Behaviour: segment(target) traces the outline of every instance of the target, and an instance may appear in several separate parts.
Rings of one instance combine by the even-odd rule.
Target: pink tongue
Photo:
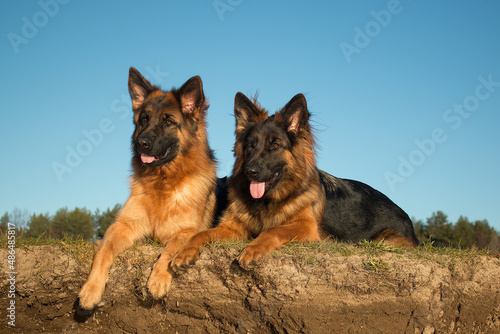
[[[261,182],[251,181],[250,186],[250,191],[251,195],[254,199],[258,199],[260,198],[264,195],[265,191],[265,182]]]
[[[150,163],[154,161],[155,159],[155,157],[154,156],[150,156],[143,154],[141,154],[141,159],[143,163]]]

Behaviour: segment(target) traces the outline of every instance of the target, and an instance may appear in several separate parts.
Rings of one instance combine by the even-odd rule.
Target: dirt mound
[[[92,253],[90,249],[84,254],[76,254],[65,246],[31,246],[26,249],[18,249],[16,255],[15,327],[9,326],[4,315],[0,331],[26,333],[321,333],[500,333],[500,259],[490,256],[470,256],[462,258],[448,255],[424,256],[417,251],[402,251],[356,252],[356,246],[346,246],[340,253],[309,246],[294,246],[301,249],[278,251],[267,257],[252,271],[242,271],[233,261],[239,251],[233,247],[208,247],[194,267],[174,278],[172,290],[163,301],[151,300],[145,287],[151,269],[162,248],[154,246],[138,246],[120,255],[112,266],[101,307],[89,317],[75,312],[77,293],[88,275]],[[7,295],[10,284],[6,261],[2,261],[2,292],[0,305],[3,315],[11,302]],[[7,250],[1,249],[0,258],[7,259]]]

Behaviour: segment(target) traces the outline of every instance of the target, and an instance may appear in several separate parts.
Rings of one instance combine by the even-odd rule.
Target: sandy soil
[[[101,307],[90,315],[75,311],[77,294],[89,272],[92,252],[84,256],[84,261],[63,246],[32,246],[27,249],[17,249],[16,266],[15,327],[9,326],[6,311],[11,299],[7,297],[10,284],[6,259],[1,266],[2,292],[0,297],[1,321],[0,332],[35,333],[490,333],[500,333],[500,259],[490,256],[475,256],[462,259],[443,255],[437,260],[424,258],[412,252],[381,252],[373,254],[355,252],[349,255],[307,248],[301,249],[300,255],[279,251],[263,259],[253,271],[243,271],[233,261],[239,251],[233,248],[213,247],[205,250],[197,264],[186,272],[175,277],[172,289],[167,298],[159,301],[150,299],[145,285],[154,262],[162,249],[155,246],[138,246],[120,255],[111,269]],[[0,249],[0,258],[7,259],[7,250]]]

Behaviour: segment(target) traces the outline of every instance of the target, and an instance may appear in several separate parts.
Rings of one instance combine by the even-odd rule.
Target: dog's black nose
[[[253,178],[257,177],[260,171],[259,167],[255,165],[251,165],[253,166],[248,166],[245,168],[245,172],[248,178],[252,179]]]
[[[141,137],[143,138],[139,138],[137,141],[140,149],[145,150],[149,149],[151,146],[151,140],[147,138]]]

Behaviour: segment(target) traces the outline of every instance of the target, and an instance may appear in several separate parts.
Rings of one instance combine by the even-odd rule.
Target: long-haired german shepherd
[[[165,295],[170,286],[172,275],[169,263],[182,244],[198,232],[211,227],[216,203],[215,189],[216,181],[216,164],[207,140],[205,116],[208,105],[204,96],[201,79],[197,76],[190,79],[180,88],[164,91],[148,82],[135,68],[130,68],[128,84],[134,113],[135,130],[132,137],[133,155],[132,161],[133,173],[131,180],[131,194],[114,223],[109,227],[95,256],[90,274],[79,294],[81,309],[91,309],[99,303],[106,281],[109,269],[115,257],[138,240],[145,237],[153,237],[166,245],[148,280],[148,289],[155,298]]]
[[[242,268],[251,268],[258,259],[290,241],[314,241],[332,237],[343,241],[382,240],[387,244],[414,246],[417,242],[411,221],[406,214],[383,194],[360,182],[336,178],[318,169],[315,162],[315,142],[309,122],[309,114],[305,98],[302,94],[295,95],[279,112],[269,116],[267,111],[238,92],[235,98],[236,138],[234,153],[236,158],[232,176],[229,181],[228,206],[217,227],[203,231],[194,236],[172,260],[171,267],[175,270],[181,270],[194,263],[203,245],[214,240],[230,238],[244,240],[255,238],[243,251],[237,259]]]

